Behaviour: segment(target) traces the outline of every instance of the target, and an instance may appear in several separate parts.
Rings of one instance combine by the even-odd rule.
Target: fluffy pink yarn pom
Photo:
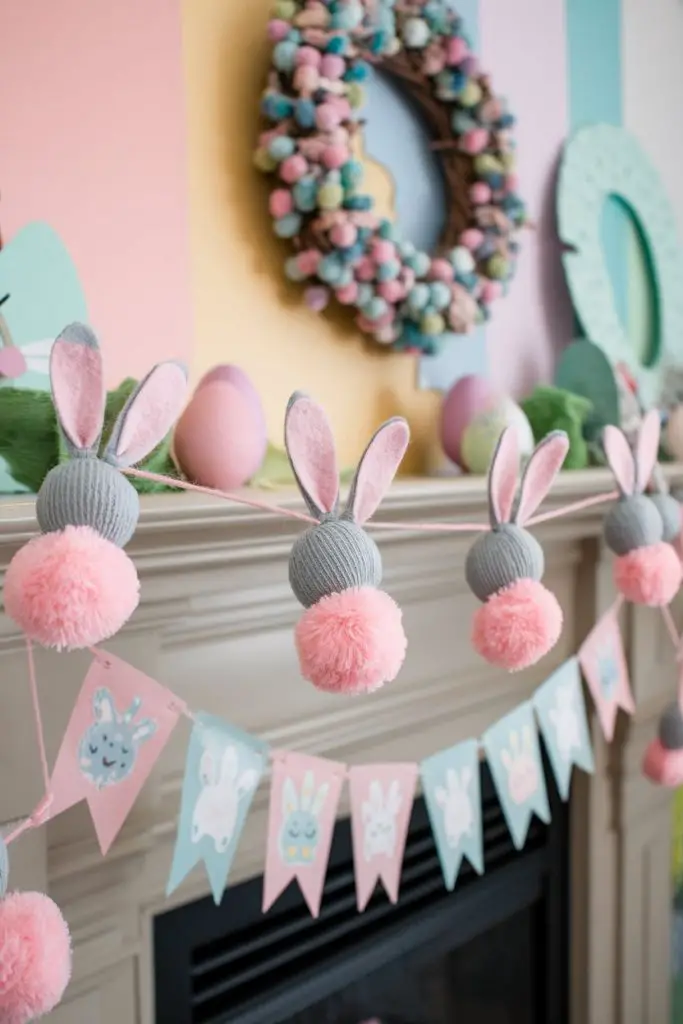
[[[68,927],[57,905],[46,895],[36,892],[17,893],[8,894],[0,903],[0,1020],[5,1024],[26,1024],[50,1012],[60,1001],[71,976],[71,951]]]
[[[403,662],[407,645],[400,608],[387,594],[371,587],[361,587],[347,590],[321,598],[319,602],[305,611],[296,627],[295,638],[302,675],[320,689],[328,692],[352,694],[369,693],[395,678]]]
[[[648,745],[643,761],[642,769],[645,776],[653,782],[668,787],[675,788],[683,784],[683,750],[670,750],[664,747],[657,737]]]
[[[87,526],[68,526],[62,531],[45,534],[33,539],[17,552],[7,568],[4,587],[5,610],[30,638],[47,647],[77,649],[97,644],[118,632],[137,607],[139,599],[139,583],[135,566],[125,552]]]
[[[554,646],[560,636],[563,619],[562,610],[555,596],[539,582],[528,578],[520,580],[490,597],[475,613],[472,631],[472,643],[475,649],[486,661],[511,671],[521,670],[534,664]]]
[[[655,607],[665,606],[670,603],[680,587],[682,570],[680,559],[671,545],[661,542],[656,544],[634,550],[615,559],[614,566],[614,578],[617,589],[628,600],[634,603]]]

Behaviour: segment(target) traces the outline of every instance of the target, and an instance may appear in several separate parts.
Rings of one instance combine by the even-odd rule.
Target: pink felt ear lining
[[[98,349],[82,343],[57,339],[52,348],[50,359],[50,374],[54,403],[63,429],[69,441],[78,449],[87,450],[97,444],[102,426],[104,407],[104,388],[101,357]]]
[[[489,471],[489,498],[494,525],[505,522],[509,522],[511,514],[517,486],[519,463],[519,454],[517,437],[514,429],[507,428],[502,433],[492,459]]]
[[[546,438],[539,444],[529,460],[522,481],[519,505],[517,512],[517,523],[523,525],[543,501],[563,463],[569,448],[568,437],[561,432]]]
[[[639,432],[635,457],[637,473],[637,479],[636,484],[638,491],[643,492],[646,488],[652,475],[657,459],[660,435],[660,418],[657,410],[651,410],[643,419]]]
[[[622,431],[613,425],[606,425],[603,431],[602,443],[608,463],[623,494],[630,495],[635,492],[636,484],[636,469],[634,457],[627,440]]]
[[[407,423],[401,419],[394,419],[383,425],[376,433],[365,451],[358,468],[352,494],[351,508],[355,521],[361,524],[367,521],[376,510],[387,491],[403,458],[409,442],[409,431]]]
[[[285,435],[286,447],[300,486],[320,512],[330,512],[336,507],[339,485],[339,477],[333,436],[326,416],[322,408],[310,399],[303,396],[294,400],[287,412],[285,424]]]
[[[124,413],[120,431],[115,444],[116,463],[124,467],[134,465],[147,455],[168,433],[181,411],[186,394],[187,380],[185,372],[178,364],[170,362],[156,366],[141,385],[139,390]]]

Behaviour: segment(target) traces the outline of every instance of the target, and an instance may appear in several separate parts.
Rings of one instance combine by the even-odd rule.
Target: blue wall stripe
[[[621,0],[566,0],[566,11],[569,87],[569,121],[572,132],[588,124],[600,122],[622,125],[622,19]],[[613,285],[616,306],[626,327],[628,317],[628,241],[630,222],[622,206],[616,200],[610,200],[604,212],[602,230],[606,259]]]

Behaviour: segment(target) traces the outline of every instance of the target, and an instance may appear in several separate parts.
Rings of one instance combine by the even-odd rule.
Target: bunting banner
[[[102,853],[107,852],[123,824],[176,724],[180,713],[177,698],[159,683],[115,656],[100,650],[91,664],[72,712],[57,758],[50,782],[50,816],[53,817],[82,800],[87,800]]]
[[[608,743],[613,739],[618,707],[633,715],[635,705],[630,684],[627,664],[618,622],[617,607],[612,607],[601,617],[588,635],[578,652],[579,663],[594,702],[603,733]]]
[[[447,890],[454,889],[463,858],[467,859],[478,874],[483,874],[484,868],[480,781],[479,742],[471,739],[440,752],[422,761],[420,768],[424,797]]]
[[[269,751],[266,744],[213,715],[201,711],[196,716],[188,748],[182,791],[178,830],[172,865],[167,887],[167,896],[173,892],[198,862],[204,862],[215,903],[220,904],[235,854],[253,798],[268,761]]]
[[[263,912],[267,911],[290,883],[296,878],[313,918],[318,916],[341,789],[346,776],[346,766],[329,760],[286,751],[275,751],[271,754],[273,762],[264,879]]]
[[[482,744],[486,752],[491,772],[515,847],[520,850],[525,842],[531,819],[534,813],[547,825],[551,820],[533,708],[531,702],[524,702],[486,731],[482,738]]]
[[[533,703],[560,795],[564,801],[568,799],[573,765],[577,766],[589,774],[594,772],[594,762],[577,658],[570,658],[551,675],[534,694]]]
[[[395,763],[359,766],[351,768],[348,773],[350,797],[352,838],[358,911],[363,912],[379,880],[393,904],[397,902],[404,851],[413,803],[418,767],[415,763]]]

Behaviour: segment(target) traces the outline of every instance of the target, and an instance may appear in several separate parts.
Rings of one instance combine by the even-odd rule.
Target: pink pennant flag
[[[263,911],[267,911],[293,879],[297,880],[313,918],[318,916],[327,868],[338,803],[346,773],[345,765],[323,759],[285,751],[273,751],[272,756],[273,765],[264,880]]]
[[[630,684],[628,670],[617,615],[619,604],[608,610],[598,621],[580,648],[578,655],[580,665],[595,704],[603,733],[609,743],[613,738],[618,707],[631,714],[636,710]]]
[[[84,799],[88,802],[102,853],[106,854],[123,824],[178,720],[181,705],[173,694],[154,680],[117,657],[102,651],[97,653],[89,669],[73,710],[52,774],[50,789],[53,799],[50,810],[53,817]]]
[[[410,763],[356,766],[349,771],[353,847],[358,910],[363,912],[379,879],[382,883],[392,903],[397,903],[404,851],[413,803],[418,766]]]

